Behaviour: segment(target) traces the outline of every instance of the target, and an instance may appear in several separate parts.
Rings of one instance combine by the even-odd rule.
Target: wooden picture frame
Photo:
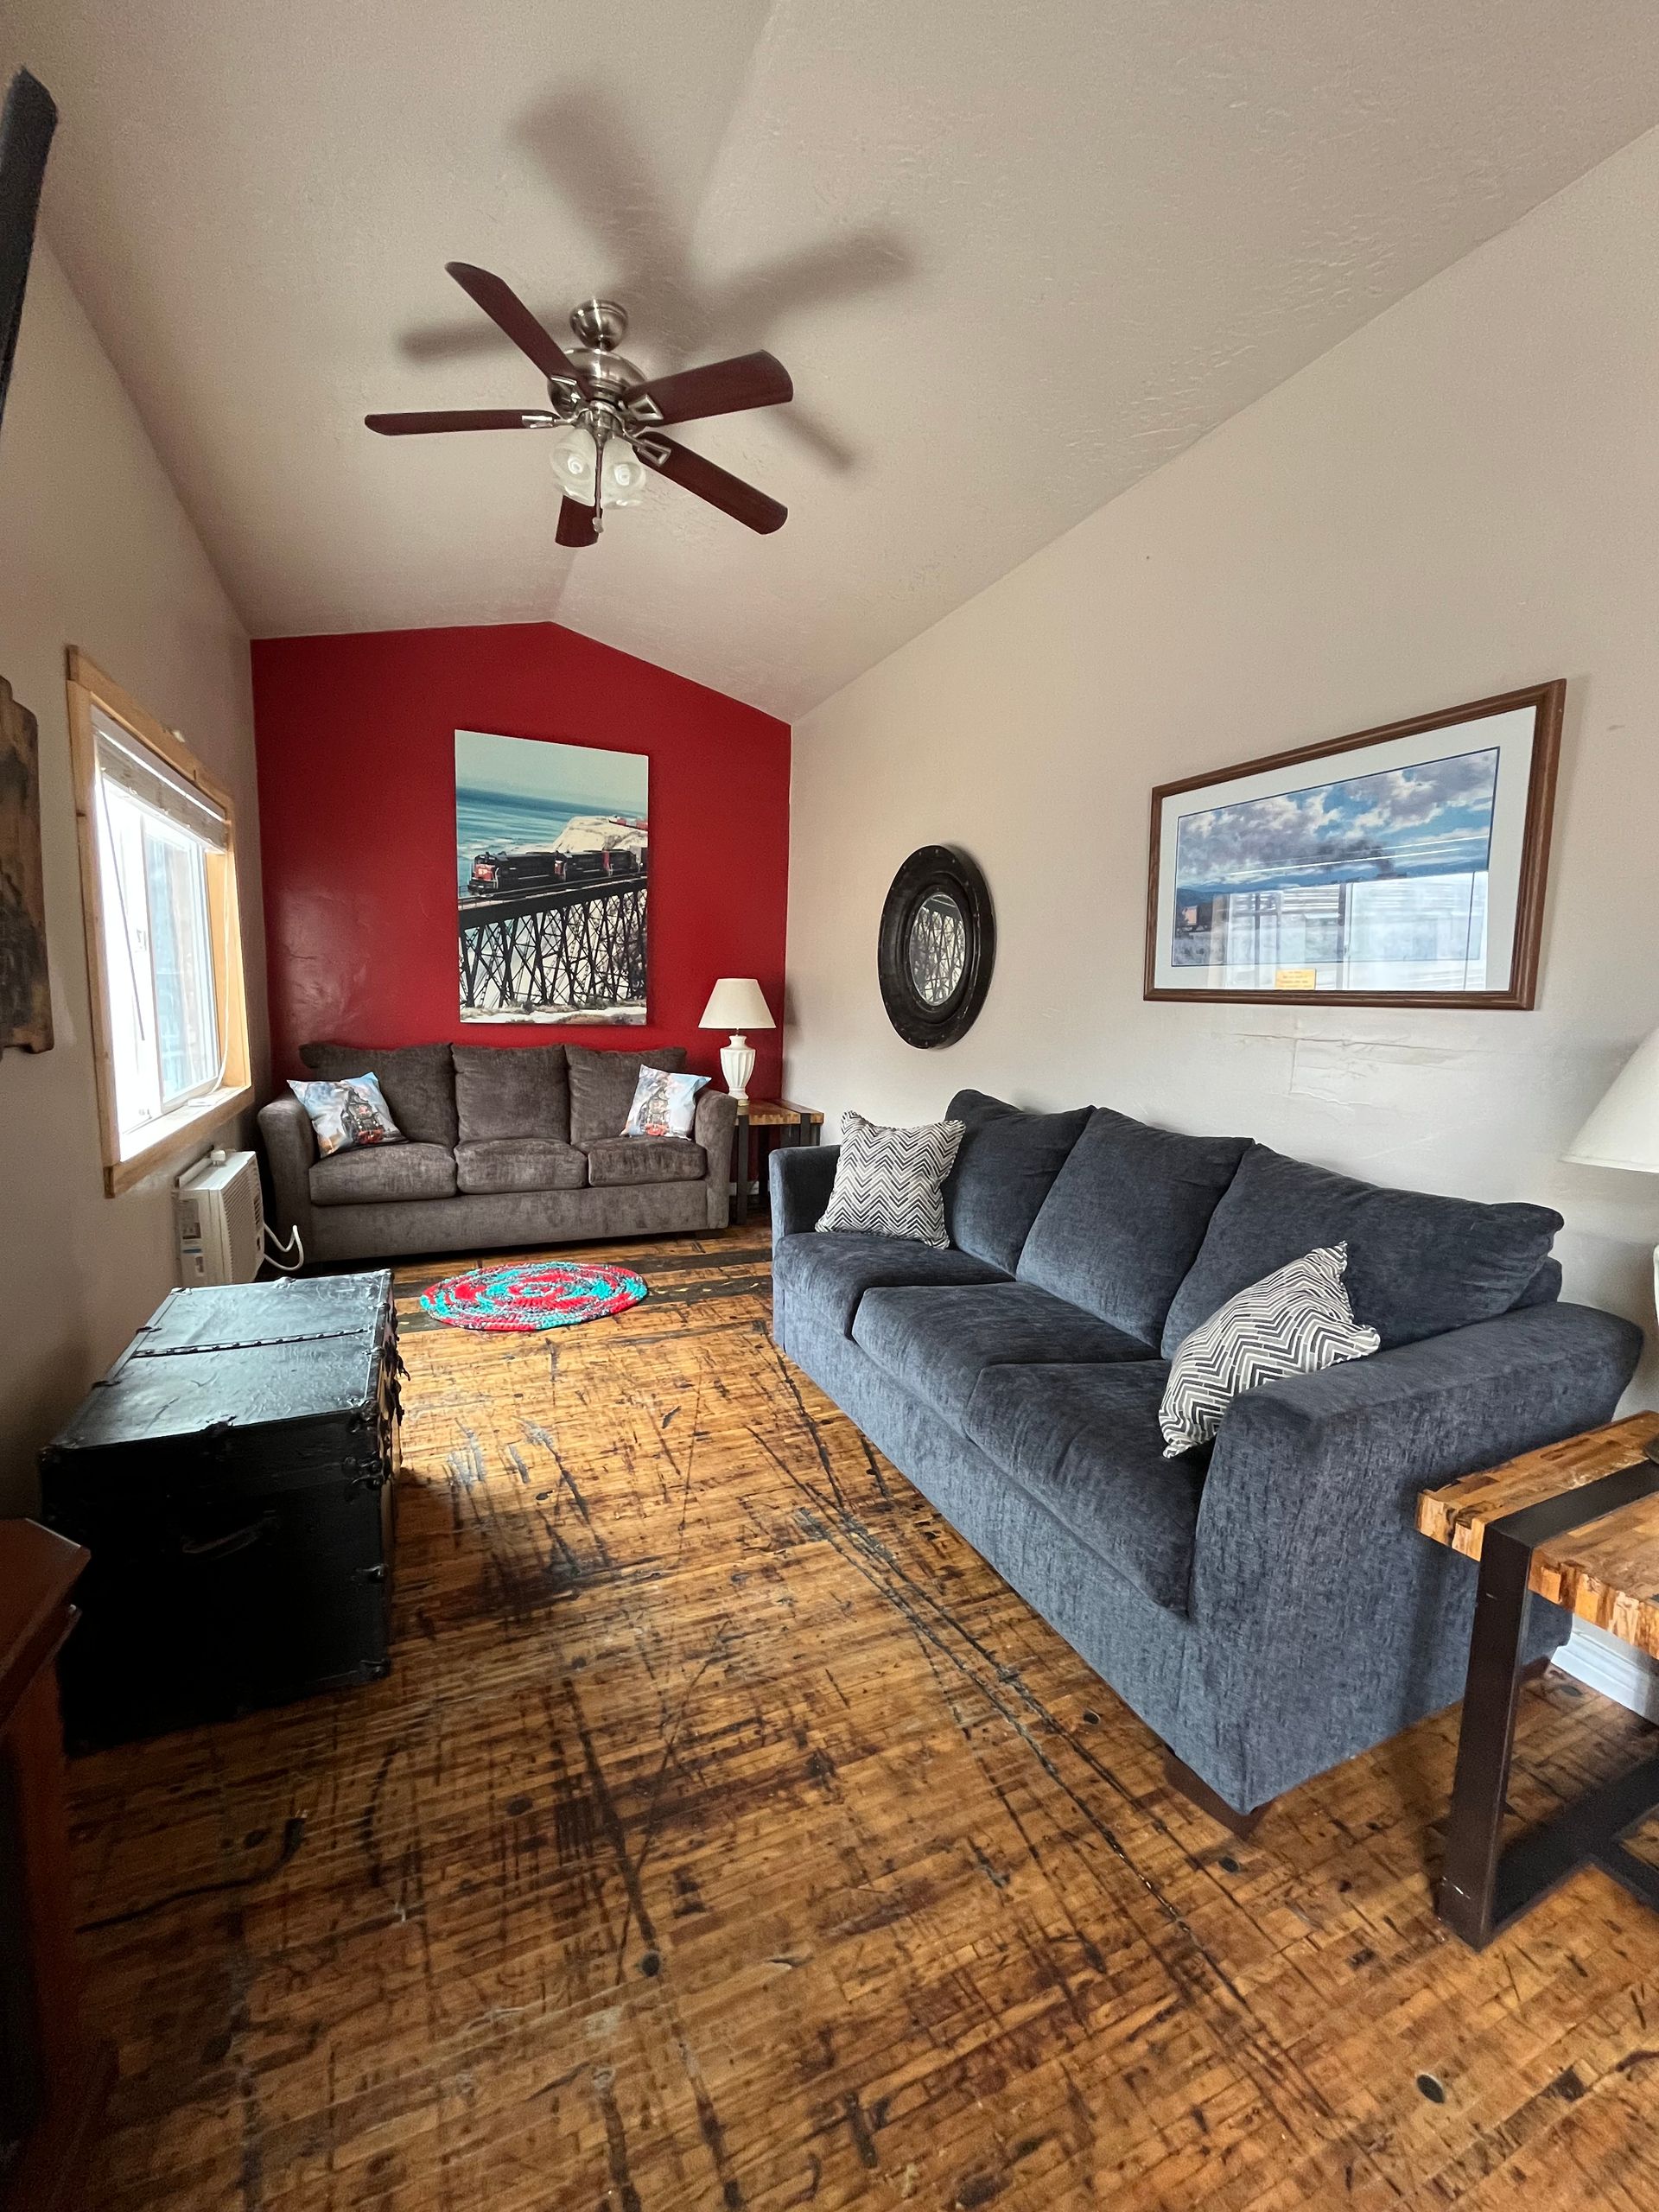
[[[1152,791],[1144,998],[1185,1002],[1530,1009],[1535,1002],[1553,810],[1566,685],[1559,679],[1168,783]],[[1212,796],[1205,807],[1175,804],[1201,791]]]
[[[0,1053],[12,1047],[40,1053],[53,1048],[54,1030],[43,876],[37,719],[14,697],[9,681],[0,676]]]

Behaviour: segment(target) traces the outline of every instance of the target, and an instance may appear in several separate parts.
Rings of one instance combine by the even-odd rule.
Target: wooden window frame
[[[197,1153],[211,1131],[252,1103],[244,962],[237,879],[235,809],[230,794],[200,764],[178,733],[159,723],[77,647],[67,652],[67,693],[105,1190],[112,1198]],[[151,1125],[139,1149],[124,1153],[119,1128],[97,818],[97,759],[94,710],[124,729],[201,793],[224,815],[227,826],[226,849],[206,855],[206,875],[223,1077],[214,1092],[193,1097]]]

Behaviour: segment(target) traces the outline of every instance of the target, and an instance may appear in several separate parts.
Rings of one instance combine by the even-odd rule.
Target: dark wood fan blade
[[[642,433],[632,441],[636,455],[648,467],[759,532],[769,533],[781,527],[787,516],[786,507],[702,456],[656,433]]]
[[[584,547],[596,543],[597,537],[593,507],[566,496],[562,500],[556,535],[557,543],[568,547]]]
[[[469,430],[515,429],[543,426],[554,418],[515,410],[478,410],[454,411],[379,413],[365,416],[365,426],[383,435],[394,435]]]
[[[8,385],[21,318],[40,194],[50,143],[58,118],[56,107],[43,86],[24,68],[12,78],[0,116],[0,414],[3,414]]]
[[[783,365],[767,352],[759,351],[664,376],[632,389],[628,397],[628,408],[641,422],[673,423],[785,403],[793,397],[791,380]]]
[[[460,261],[446,264],[447,270],[474,302],[547,377],[575,383],[579,381],[575,369],[557,342],[502,279],[490,272]]]

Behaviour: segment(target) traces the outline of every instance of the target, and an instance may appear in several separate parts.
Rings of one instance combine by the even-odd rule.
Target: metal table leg
[[[731,1217],[734,1225],[743,1226],[747,1223],[749,1206],[749,1165],[750,1127],[747,1111],[740,1107],[735,1122],[734,1138],[734,1184]]]
[[[1624,1850],[1618,1840],[1659,1802],[1659,1758],[1568,1807],[1554,1820],[1503,1851],[1502,1840],[1534,1550],[1540,1544],[1659,1490],[1659,1466],[1647,1459],[1491,1523],[1484,1535],[1439,1905],[1440,1917],[1471,1947],[1483,1949],[1494,1936],[1583,1863],[1597,1863],[1650,1903],[1659,1904],[1659,1876]]]

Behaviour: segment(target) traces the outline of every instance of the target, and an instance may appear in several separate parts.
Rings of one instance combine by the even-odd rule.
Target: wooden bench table
[[[1416,1523],[1423,1534],[1479,1563],[1479,1579],[1439,1906],[1440,1917],[1478,1949],[1581,1866],[1594,1865],[1659,1910],[1659,1869],[1626,1849],[1621,1839],[1659,1805],[1659,1756],[1576,1801],[1548,1823],[1503,1848],[1502,1835],[1529,1597],[1534,1592],[1659,1660],[1659,1462],[1647,1448],[1659,1443],[1659,1414],[1642,1414],[1523,1455],[1420,1497]]]

